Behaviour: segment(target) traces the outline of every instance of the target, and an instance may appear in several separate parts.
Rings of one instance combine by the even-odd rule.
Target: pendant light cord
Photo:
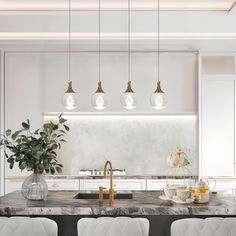
[[[71,0],[69,0],[69,42],[68,49],[68,53],[69,59],[68,57],[69,61],[68,59],[69,63],[69,82],[71,82]]]
[[[130,0],[128,0],[128,82],[130,82],[131,74],[130,66],[131,62],[130,47],[130,39],[131,41],[130,36]]]
[[[99,0],[99,22],[98,20],[99,26],[98,24],[99,32],[99,61],[98,59],[99,63],[99,82],[101,82],[101,0]]]
[[[158,63],[157,61],[158,67],[158,83],[160,80],[160,0],[158,0],[158,43],[157,47],[158,45],[158,51],[157,49],[158,53],[158,58],[157,56]]]

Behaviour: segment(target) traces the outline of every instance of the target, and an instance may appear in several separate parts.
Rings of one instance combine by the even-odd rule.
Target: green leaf
[[[52,147],[52,149],[57,149],[58,147],[58,145],[57,144],[53,144]]]
[[[9,129],[7,129],[5,133],[6,133],[6,136],[10,136],[12,131]]]
[[[52,135],[52,139],[55,139],[57,136],[57,134],[55,133],[53,134]]]
[[[39,130],[41,129],[36,129],[38,130],[35,130],[34,134],[39,134]]]
[[[52,167],[50,169],[51,174],[55,174],[55,169],[56,168]]]
[[[23,131],[21,130],[17,131],[16,132],[12,134],[11,138],[14,140],[16,139],[18,135]]]
[[[66,131],[69,131],[70,130],[68,126],[66,125],[62,125],[65,127]]]
[[[30,125],[24,122],[22,122],[22,127],[26,130],[28,130],[30,127]]]
[[[26,162],[21,162],[23,163],[19,164],[19,168],[22,170],[26,168]]]
[[[58,129],[58,125],[54,125],[53,128],[54,131]]]
[[[7,160],[8,163],[14,163],[14,158],[13,157],[9,157]]]
[[[58,166],[57,165],[56,170],[58,173],[62,173],[62,169]]]
[[[63,118],[60,118],[59,121],[60,124],[62,124],[66,122],[67,120]]]

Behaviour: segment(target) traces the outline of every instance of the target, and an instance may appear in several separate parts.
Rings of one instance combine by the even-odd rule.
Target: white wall
[[[174,151],[178,147],[183,148],[186,152],[191,163],[190,170],[193,175],[198,175],[197,126],[197,119],[196,115],[176,115],[166,116],[144,115],[91,115],[65,116],[71,129],[66,137],[67,143],[63,144],[61,149],[58,153],[58,159],[64,166],[63,173],[71,175],[77,175],[80,169],[92,169],[90,168],[102,169],[106,160],[112,161],[114,168],[126,169],[126,173],[130,175],[183,175],[183,171],[170,171],[167,165],[166,161],[170,151]],[[56,120],[56,116],[46,116],[44,120]]]
[[[35,128],[42,124],[42,112],[60,112],[64,111],[61,101],[62,95],[66,89],[68,77],[68,55],[65,53],[8,53],[6,57],[6,127],[15,129],[20,127],[21,122],[29,117]],[[149,113],[160,114],[187,113],[197,113],[197,58],[196,54],[188,53],[161,53],[161,75],[162,87],[166,94],[168,102],[166,108],[160,112],[152,109],[149,102],[150,95],[155,89],[157,77],[157,70],[156,65],[157,53],[140,53],[132,55],[132,61],[131,65],[133,88],[137,94],[138,105],[131,113]],[[94,112],[91,102],[91,96],[96,90],[98,75],[98,58],[96,53],[73,53],[72,74],[74,89],[79,92],[79,106],[75,111],[82,112]],[[102,58],[102,74],[101,78],[104,84],[104,88],[107,94],[109,105],[106,112],[125,112],[120,103],[120,95],[125,90],[127,81],[127,53],[103,53]],[[9,172],[7,168],[7,174],[15,175],[20,172],[14,171]]]

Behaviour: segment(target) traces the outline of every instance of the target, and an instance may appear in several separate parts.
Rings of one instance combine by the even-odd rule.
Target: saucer
[[[168,201],[172,201],[172,199],[168,198],[164,195],[160,195],[159,198],[162,200]]]
[[[188,204],[194,202],[194,200],[190,198],[186,199],[186,201],[183,201],[181,200],[176,196],[173,197],[173,202],[177,203],[178,204]]]

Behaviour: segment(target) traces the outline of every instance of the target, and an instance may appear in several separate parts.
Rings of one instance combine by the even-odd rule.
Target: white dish
[[[168,201],[172,201],[172,199],[168,198],[164,195],[160,195],[159,197],[161,200]]]
[[[184,201],[180,200],[177,196],[174,196],[173,201],[174,202],[178,204],[188,204],[194,202],[194,200],[190,198],[186,199],[186,201]]]

